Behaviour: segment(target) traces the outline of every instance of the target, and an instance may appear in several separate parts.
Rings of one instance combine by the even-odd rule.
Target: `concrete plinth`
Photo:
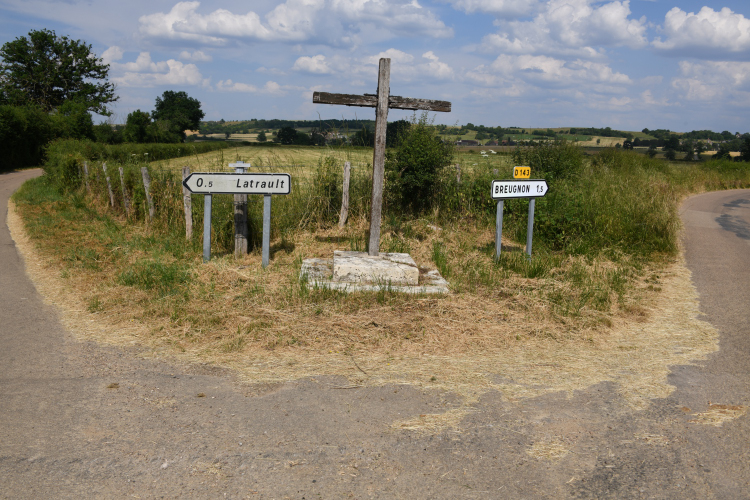
[[[419,270],[416,264],[409,254],[403,253],[381,253],[377,256],[371,256],[364,252],[344,251],[334,251],[332,280],[336,282],[344,282],[370,284],[410,285],[414,286],[419,284]]]
[[[309,287],[318,287],[350,292],[357,291],[372,291],[386,290],[410,293],[448,293],[448,282],[442,278],[437,270],[420,269],[410,255],[403,253],[383,253],[374,257],[363,252],[335,251],[333,259],[308,259],[303,262],[300,274],[300,279],[306,279]]]

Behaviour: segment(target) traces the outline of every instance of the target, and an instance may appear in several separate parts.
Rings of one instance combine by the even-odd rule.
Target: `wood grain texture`
[[[359,95],[321,92],[314,92],[313,97],[313,103],[341,105],[363,107],[377,107],[377,96],[370,94]],[[422,99],[396,96],[389,96],[388,103],[388,108],[393,109],[416,110],[421,110],[441,112],[451,112],[451,103],[447,101]]]

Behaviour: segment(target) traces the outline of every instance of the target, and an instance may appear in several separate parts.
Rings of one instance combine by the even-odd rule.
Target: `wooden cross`
[[[377,95],[366,94],[362,95],[340,94],[321,92],[313,92],[313,103],[332,104],[365,107],[375,107],[376,111],[375,146],[374,145],[370,230],[368,252],[369,256],[377,256],[379,252],[380,233],[384,176],[384,167],[387,121],[388,109],[426,110],[430,111],[451,112],[451,103],[446,101],[420,99],[391,96],[389,87],[390,75],[390,58],[381,58],[379,62],[378,88]]]

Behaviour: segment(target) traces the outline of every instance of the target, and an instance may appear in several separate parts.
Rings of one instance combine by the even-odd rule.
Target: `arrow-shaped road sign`
[[[291,174],[281,173],[274,174],[268,173],[214,173],[193,173],[183,180],[184,187],[193,193],[200,194],[249,194],[272,195],[285,195],[291,193]]]
[[[493,180],[491,188],[492,198],[496,200],[515,198],[530,198],[543,197],[548,190],[548,186],[545,180],[538,180],[515,179],[511,180]]]

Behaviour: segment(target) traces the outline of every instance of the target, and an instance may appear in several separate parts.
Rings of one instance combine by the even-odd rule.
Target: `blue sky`
[[[750,2],[737,0],[718,2],[684,0],[626,1],[556,0],[231,0],[181,2],[157,0],[99,1],[0,0],[0,44],[45,27],[91,44],[95,53],[111,65],[110,79],[116,83],[120,99],[113,107],[115,122],[123,122],[132,110],[152,111],[156,97],[166,90],[182,90],[201,101],[207,119],[285,118],[289,119],[374,118],[374,110],[312,104],[312,92],[375,93],[378,57],[391,57],[391,92],[396,95],[452,101],[453,112],[436,116],[435,123],[530,127],[589,126],[637,130],[647,127],[685,131],[704,129],[750,132]],[[405,111],[390,111],[389,120],[409,115]]]

